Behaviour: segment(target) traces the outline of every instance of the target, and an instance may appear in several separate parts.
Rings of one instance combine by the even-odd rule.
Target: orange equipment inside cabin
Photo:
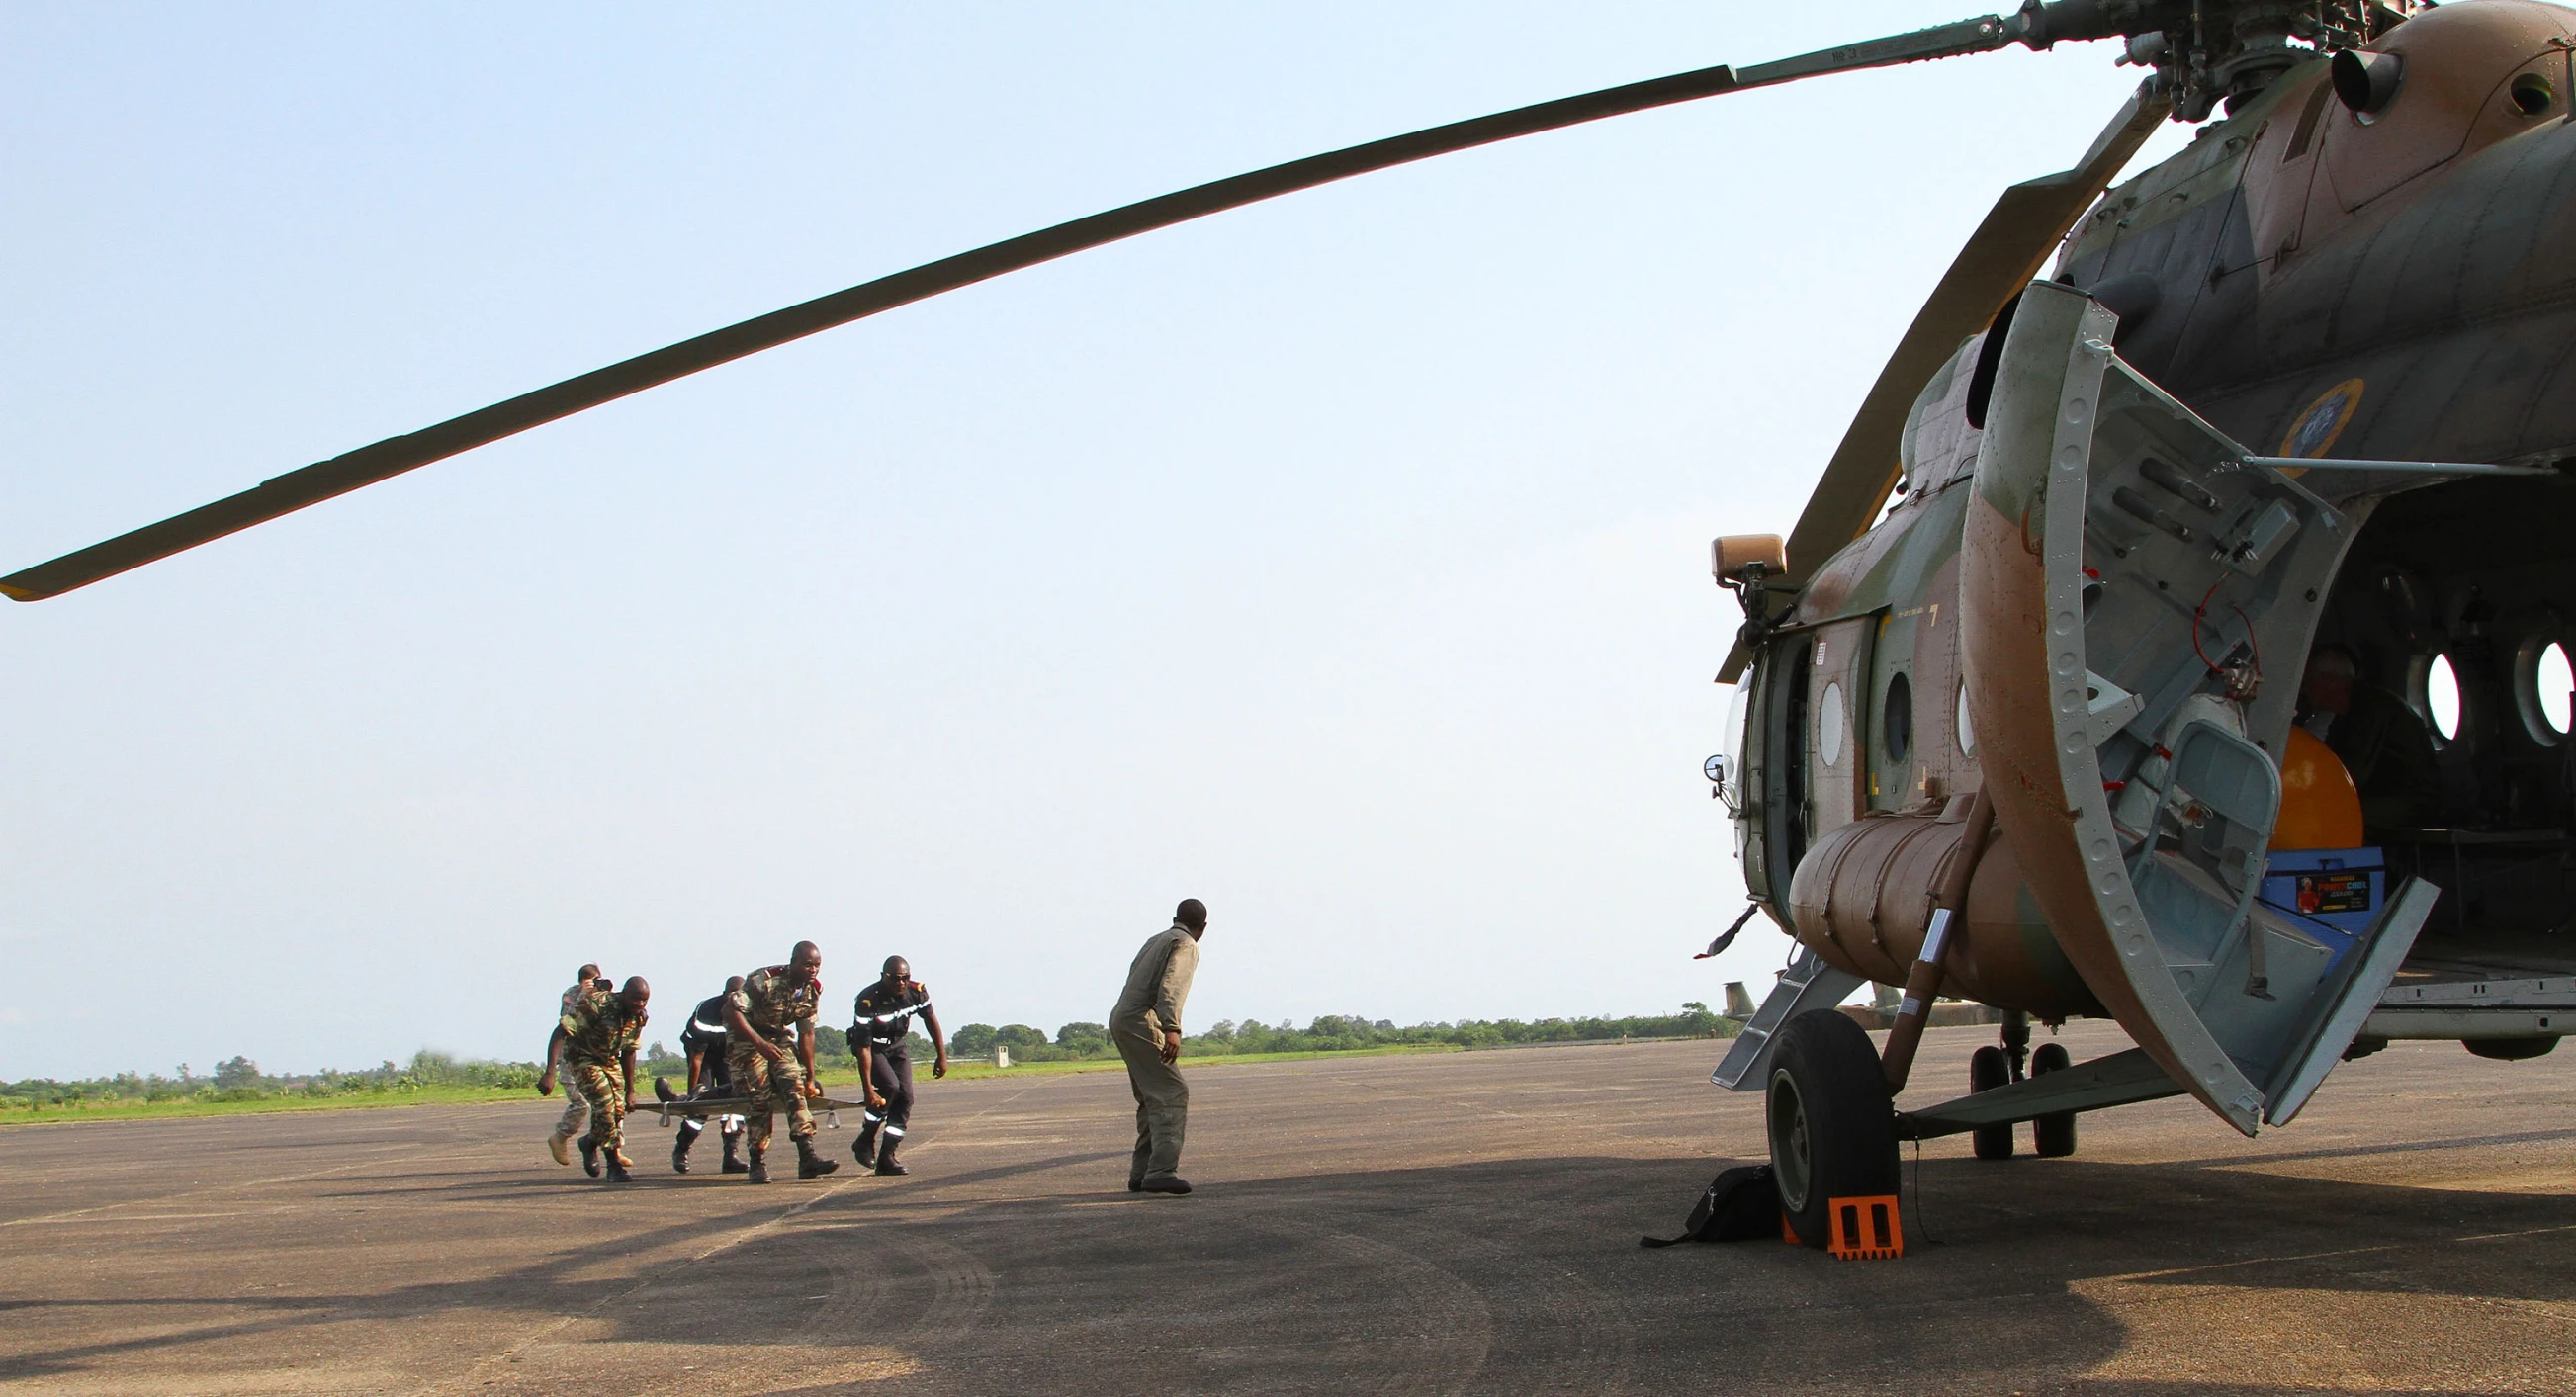
[[[2281,805],[2269,846],[2273,850],[2354,849],[2364,843],[2364,828],[2358,789],[2341,760],[2323,741],[2294,723],[2280,761]]]

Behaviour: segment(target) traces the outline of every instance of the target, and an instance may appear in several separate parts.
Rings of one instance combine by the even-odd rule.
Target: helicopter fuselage
[[[2307,656],[2331,644],[2431,726],[2441,790],[2337,853],[2386,869],[2375,907],[2410,877],[2441,893],[2396,982],[2514,984],[2576,973],[2554,933],[2576,921],[2561,867],[2576,856],[2576,738],[2540,663],[2553,645],[2576,644],[2576,480],[2555,469],[2504,476],[2350,467],[2352,461],[2562,466],[2576,449],[2576,12],[2523,0],[2477,0],[2419,14],[2361,56],[2300,65],[2199,133],[2187,150],[2105,195],[2068,240],[2054,275],[1968,340],[1924,388],[1904,429],[1900,496],[1873,527],[1807,574],[1785,611],[1757,613],[1730,789],[1750,895],[1841,974],[1900,985],[1923,947],[1936,889],[1961,856],[1968,794],[1990,792],[2001,830],[1976,863],[1945,972],[1947,992],[2041,1018],[2114,1015],[2186,1086],[2247,1130],[2336,990],[2347,956],[2326,937],[2307,1020],[2281,1009],[2265,968],[2310,954],[2296,925],[2268,923],[2253,889],[2278,855],[2285,767]],[[2346,1036],[2460,1036],[2498,1056],[2527,1055],[2576,1023],[2545,1005],[2485,1019],[2380,1010]],[[2222,773],[2251,793],[2234,823],[2186,789]],[[2183,931],[2196,899],[2242,907],[2226,930]],[[2235,1061],[2213,1076],[2182,1046],[2207,1029]],[[2432,685],[2457,682],[2458,716],[2435,715]],[[2044,290],[2050,328],[2015,328]],[[2081,392],[2087,353],[2114,367]],[[2021,436],[1996,441],[2007,397]],[[2312,470],[2262,457],[2344,462]]]

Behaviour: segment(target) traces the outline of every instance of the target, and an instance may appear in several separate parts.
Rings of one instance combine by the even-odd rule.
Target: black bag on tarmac
[[[1640,1237],[1641,1247],[1666,1247],[1688,1241],[1715,1243],[1781,1236],[1781,1212],[1770,1164],[1733,1166],[1719,1173],[1696,1202],[1682,1234],[1669,1238]]]

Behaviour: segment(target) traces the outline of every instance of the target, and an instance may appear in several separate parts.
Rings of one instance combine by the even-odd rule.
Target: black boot
[[[798,1177],[800,1181],[809,1180],[831,1174],[838,1169],[838,1161],[822,1157],[816,1153],[810,1139],[795,1140],[799,1158]]]
[[[855,1139],[853,1152],[857,1163],[861,1168],[869,1168],[876,1163],[877,1142],[880,1125],[878,1121],[867,1121]]]
[[[749,1167],[744,1161],[741,1154],[742,1136],[740,1131],[725,1133],[722,1140],[723,1154],[720,1172],[729,1174],[747,1172]]]
[[[594,1179],[602,1175],[599,1146],[588,1138],[584,1138],[579,1145],[585,1173]]]
[[[770,1181],[766,1163],[766,1143],[752,1145],[749,1156],[748,1182],[754,1184],[765,1184]]]
[[[616,1151],[612,1150],[605,1153],[604,1158],[606,1181],[613,1184],[632,1183],[632,1178]]]
[[[873,1171],[878,1175],[902,1176],[908,1174],[909,1170],[896,1159],[896,1151],[904,1137],[888,1133],[878,1153]]]
[[[672,1168],[676,1174],[689,1174],[688,1156],[702,1128],[692,1128],[692,1123],[683,1123],[679,1129],[672,1154]]]

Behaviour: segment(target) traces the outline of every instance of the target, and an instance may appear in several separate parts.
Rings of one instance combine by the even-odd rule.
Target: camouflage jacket
[[[798,987],[791,983],[787,966],[771,966],[747,975],[743,987],[728,994],[727,1003],[762,1037],[776,1043],[791,1024],[804,1024],[804,1032],[810,1033],[819,1008],[823,988],[819,976]]]
[[[636,1048],[649,1015],[639,1010],[630,1015],[622,998],[605,988],[589,991],[561,1016],[561,1026],[566,1039],[566,1057],[569,1062],[619,1066],[624,1054]]]

